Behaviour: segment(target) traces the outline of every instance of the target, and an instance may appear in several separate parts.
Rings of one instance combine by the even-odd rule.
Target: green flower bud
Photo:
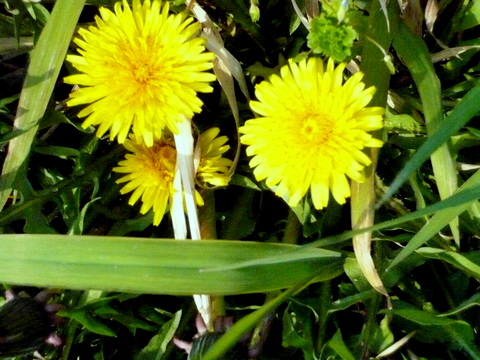
[[[357,36],[357,35],[354,29],[343,22],[339,24],[337,18],[335,18],[322,15],[313,19],[312,18],[310,32],[307,37],[309,48],[316,54],[321,54],[330,57],[336,61],[340,62],[345,60],[351,56],[351,48]]]

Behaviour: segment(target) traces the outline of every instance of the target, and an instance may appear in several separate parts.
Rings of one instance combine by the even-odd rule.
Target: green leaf
[[[390,324],[391,320],[387,315],[380,322],[380,326],[376,326],[374,334],[369,348],[375,353],[379,353],[394,343],[394,336],[390,328]]]
[[[436,136],[438,130],[445,131],[444,127],[447,122],[444,118],[443,114],[440,82],[433,67],[428,49],[424,41],[419,37],[411,32],[404,23],[400,23],[399,30],[395,35],[393,41],[393,45],[398,54],[409,70],[416,84],[422,103],[423,111],[427,129],[427,133],[430,139]],[[436,183],[441,199],[444,199],[452,194],[457,188],[457,175],[454,162],[447,143],[441,143],[435,151],[431,151],[430,156]],[[460,236],[458,226],[458,218],[454,217],[450,223],[450,228],[455,239],[458,245]],[[405,181],[414,169],[410,168],[410,161],[405,166],[392,184],[389,192],[389,196],[393,193],[392,189],[405,168]],[[416,51],[411,51],[413,46]]]
[[[476,1],[471,1],[468,6],[460,22],[456,28],[457,31],[461,31],[469,29],[474,27],[480,24],[480,2]]]
[[[327,344],[341,359],[346,360],[355,360],[355,358],[350,351],[343,340],[342,335],[340,329],[338,329],[334,335],[327,343]]]
[[[64,310],[59,312],[59,316],[64,316],[68,317],[77,321],[90,331],[97,334],[112,337],[116,336],[115,332],[103,323],[95,318],[96,317],[88,312],[80,310]]]
[[[288,298],[305,286],[310,280],[305,278],[302,282],[298,283],[261,307],[261,308],[240,319],[232,328],[217,341],[215,343],[204,356],[202,360],[214,360],[219,359],[232,347],[238,342],[240,338],[254,328],[255,325],[265,316],[270,312],[274,310]]]
[[[282,346],[286,348],[289,347],[295,347],[302,350],[305,360],[314,360],[314,342],[311,329],[312,325],[312,317],[311,310],[300,305],[290,304],[283,314],[282,341]]]
[[[344,310],[352,306],[361,302],[365,302],[377,293],[374,289],[369,289],[371,290],[361,292],[354,295],[348,296],[337,300],[332,302],[331,307],[327,312],[329,314],[338,311]]]
[[[97,197],[86,203],[80,212],[74,220],[73,223],[68,232],[68,235],[79,235],[83,234],[84,226],[84,221],[86,213],[91,204],[100,199],[102,198]]]
[[[474,333],[472,328],[466,321],[454,320],[448,318],[440,317],[428,312],[414,309],[395,309],[393,310],[382,310],[381,313],[388,313],[394,316],[393,325],[400,326],[401,329],[408,332],[413,331],[417,331],[414,338],[423,342],[430,343],[440,342],[445,343],[449,343],[450,347],[458,350],[462,350],[469,354],[475,359],[480,358],[480,351],[474,344]]]
[[[140,319],[132,314],[125,313],[115,309],[109,305],[98,308],[95,312],[99,317],[110,320],[114,320],[132,329],[141,329],[149,331],[154,331],[155,327],[151,324],[147,323],[147,322]]]
[[[450,206],[440,210],[417,232],[407,245],[395,258],[390,264],[387,271],[402,261],[431,238],[439,231],[449,223],[449,221],[463,212],[468,209],[471,204],[479,198],[478,194],[471,196],[467,196],[465,200],[462,204]],[[468,179],[458,190],[454,195],[447,199],[450,199],[463,193],[461,191],[470,190],[474,190],[478,193],[480,181],[480,171],[478,171]]]
[[[357,289],[358,291],[363,292],[370,290],[371,286],[362,271],[356,258],[346,258],[344,265],[344,269],[346,274]]]
[[[480,278],[480,254],[477,252],[472,253],[470,257],[477,261],[473,261],[464,255],[456,252],[433,248],[428,247],[424,247],[417,250],[416,252],[420,255],[427,258],[442,260],[451,264],[462,271],[471,276],[476,278]]]
[[[266,292],[289,287],[308,277],[320,281],[332,278],[341,273],[343,260],[339,253],[320,249],[303,249],[299,246],[248,242],[214,240],[188,241],[120,237],[45,235],[0,235],[0,281],[7,283],[59,288],[82,289],[99,289],[107,291],[182,295],[211,294],[215,295]],[[246,263],[246,265],[229,268],[233,264]]]
[[[63,159],[67,159],[71,157],[76,157],[80,156],[80,152],[76,149],[67,147],[59,146],[36,146],[34,150],[39,154],[55,156],[60,158]]]
[[[171,320],[167,321],[161,328],[157,335],[154,336],[149,342],[146,347],[142,349],[135,359],[136,360],[161,360],[166,350],[167,346],[173,338],[177,330],[180,323],[182,312],[178,311]]]
[[[463,302],[458,306],[451,310],[445,313],[441,314],[438,315],[440,316],[451,316],[459,313],[472,307],[476,306],[480,306],[480,293],[476,293],[471,297]]]
[[[236,174],[234,174],[231,179],[229,183],[229,185],[235,185],[255,190],[260,191],[262,190],[251,180],[247,177],[242,175]]]

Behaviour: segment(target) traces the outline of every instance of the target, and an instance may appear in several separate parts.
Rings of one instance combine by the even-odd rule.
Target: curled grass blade
[[[363,49],[362,60],[362,69],[365,75],[363,80],[367,86],[376,86],[376,92],[371,104],[385,108],[390,77],[390,73],[383,59],[383,52],[377,47],[389,48],[392,36],[388,30],[390,26],[388,19],[388,14],[380,12],[381,0],[380,3],[372,3],[371,13],[375,14],[372,18],[372,24],[366,36],[375,40],[366,43]],[[378,149],[368,149],[367,153],[372,160],[371,166],[365,170],[366,180],[362,183],[352,182],[351,221],[353,230],[374,225],[375,210],[374,206],[375,198],[375,172],[378,156]],[[353,246],[356,258],[362,272],[372,287],[382,294],[387,296],[387,292],[379,276],[371,255],[371,232],[364,232],[353,237]],[[386,10],[386,4],[383,3],[382,9]],[[381,137],[378,132],[375,137]],[[385,23],[385,16],[388,22]]]

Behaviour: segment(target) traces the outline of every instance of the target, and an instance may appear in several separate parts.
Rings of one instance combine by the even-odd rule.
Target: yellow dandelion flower
[[[381,147],[383,143],[379,140],[372,137],[368,132],[382,128],[384,109],[379,107],[366,107],[371,100],[375,91],[374,87],[365,88],[365,84],[361,82],[363,74],[358,71],[343,84],[343,71],[346,64],[340,64],[335,68],[333,60],[329,60],[325,69],[322,61],[316,57],[296,63],[290,62],[280,70],[280,76],[273,75],[270,79],[259,84],[255,92],[258,101],[251,101],[251,108],[261,116],[247,121],[240,129],[242,143],[248,146],[246,150],[248,156],[253,156],[250,162],[257,180],[265,180],[268,187],[275,188],[275,193],[279,196],[287,198],[289,206],[294,206],[310,191],[315,208],[320,209],[328,205],[330,191],[338,204],[343,204],[350,195],[350,188],[347,177],[358,182],[364,181],[364,167],[371,164],[371,159],[361,150],[366,147]]]
[[[143,215],[153,208],[154,216],[153,224],[158,226],[164,215],[171,207],[175,190],[173,185],[176,169],[176,159],[177,153],[173,137],[168,133],[154,142],[153,146],[148,147],[141,137],[134,133],[123,144],[129,152],[113,171],[124,174],[116,183],[126,183],[120,190],[121,194],[132,193],[129,200],[131,206],[141,199],[142,205],[140,211]],[[227,138],[223,136],[216,138],[219,132],[218,128],[213,128],[200,135],[200,165],[197,172],[197,176],[199,180],[212,185],[228,185],[227,175],[231,161],[222,157],[229,147],[225,145]],[[197,191],[195,197],[198,205],[203,205],[203,200]]]
[[[116,137],[121,144],[125,141],[131,129],[136,133],[142,135],[147,146],[152,146],[155,139],[160,138],[165,126],[173,133],[178,133],[177,124],[201,111],[202,102],[197,96],[197,92],[211,92],[212,88],[208,83],[215,80],[215,76],[207,71],[213,67],[212,62],[214,54],[205,51],[204,39],[196,36],[201,26],[184,13],[169,16],[169,2],[162,6],[159,0],[146,0],[142,3],[138,0],[134,0],[131,9],[126,0],[115,4],[113,12],[105,8],[100,8],[100,16],[96,18],[96,26],[78,30],[80,37],[74,40],[79,47],[79,55],[71,55],[66,57],[81,73],[66,77],[64,82],[83,86],[71,94],[68,105],[73,106],[84,104],[90,104],[79,112],[79,117],[86,117],[83,126],[98,125],[97,136],[103,136],[109,129],[111,141]]]
[[[221,129],[214,127],[201,134],[198,140],[197,147],[200,151],[200,159],[197,174],[197,181],[202,185],[209,184],[215,186],[227,186],[230,180],[229,171],[233,163],[230,159],[221,156],[230,149],[230,146],[225,144],[229,139],[225,136],[217,137]]]

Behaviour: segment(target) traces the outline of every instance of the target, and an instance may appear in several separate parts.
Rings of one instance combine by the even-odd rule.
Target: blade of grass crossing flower
[[[318,275],[317,281],[327,280],[338,275],[342,272],[343,259],[339,253],[321,249],[303,249],[301,257],[295,256],[291,259],[286,255],[302,248],[298,246],[238,241],[207,240],[197,241],[186,241],[145,238],[65,235],[0,235],[0,281],[12,284],[71,289],[90,289],[136,293],[183,295],[191,295],[200,293],[217,295],[266,292],[290,287],[310,276]],[[232,263],[271,258],[282,254],[283,259],[275,263],[260,263],[231,270],[217,271],[203,271],[210,268],[225,267]]]
[[[172,201],[171,216],[175,239],[187,239],[187,231],[185,215],[183,200],[183,189],[181,179],[180,170],[178,166],[176,167],[175,174],[173,184],[174,192]]]
[[[473,202],[477,201],[477,198],[473,198],[466,202],[455,206],[445,208],[437,212],[421,230],[417,232],[413,238],[409,241],[407,245],[390,264],[387,271],[395,266],[402,261],[430,239],[453,219],[468,209]],[[464,190],[480,189],[480,169],[472,176],[460,187],[456,193],[457,194]]]
[[[409,70],[415,82],[421,98],[427,130],[428,137],[432,137],[436,134],[436,130],[442,128],[446,122],[442,112],[441,93],[440,82],[434,70],[429,52],[425,43],[422,39],[411,32],[404,23],[401,23],[393,41],[393,45],[398,54]],[[441,145],[430,156],[434,174],[437,186],[441,199],[444,199],[452,194],[457,188],[457,175],[454,162],[447,141]],[[450,228],[457,244],[459,244],[459,223],[457,217],[450,222]],[[411,51],[413,47],[416,51]]]
[[[365,75],[363,80],[367,86],[374,85],[377,89],[375,94],[370,104],[385,107],[390,76],[388,68],[383,60],[384,55],[377,45],[385,48],[389,48],[392,37],[386,27],[385,18],[386,14],[382,15],[378,3],[372,3],[372,8],[370,12],[373,14],[371,24],[368,30],[367,36],[374,38],[375,42],[366,42],[363,48],[362,59],[362,69]],[[365,228],[373,225],[375,212],[374,206],[375,200],[375,170],[378,157],[378,149],[368,149],[368,155],[372,160],[372,164],[366,170],[366,180],[362,183],[352,182],[351,220],[353,229]],[[383,295],[387,296],[387,292],[379,276],[371,255],[371,232],[364,232],[353,237],[353,246],[356,258],[361,270],[373,288]],[[377,131],[376,137],[381,137]]]
[[[44,113],[50,98],[78,19],[85,3],[85,0],[72,1],[68,0],[58,0],[46,25],[41,34],[32,54],[27,74],[19,102],[14,128],[18,130],[29,130],[10,141],[9,150],[4,163],[0,183],[0,210],[3,208],[12,190],[13,183],[19,172],[26,170],[22,167],[29,153],[35,135],[38,128],[38,124]]]
[[[183,191],[182,193],[185,199],[185,203],[187,212],[190,234],[192,240],[200,240],[201,238],[197,209],[195,201],[194,160],[194,149],[191,123],[188,118],[178,124],[179,134],[174,135],[177,152],[177,171],[180,175]],[[194,298],[197,308],[203,319],[205,324],[209,330],[213,330],[213,322],[210,297],[206,295],[199,295],[195,294]]]
[[[179,130],[179,134],[174,135],[177,152],[177,165],[180,172],[182,187],[184,191],[185,201],[191,238],[194,240],[198,240],[201,238],[196,205],[195,200],[194,162],[193,159],[193,139],[190,119],[186,119],[178,124]]]

